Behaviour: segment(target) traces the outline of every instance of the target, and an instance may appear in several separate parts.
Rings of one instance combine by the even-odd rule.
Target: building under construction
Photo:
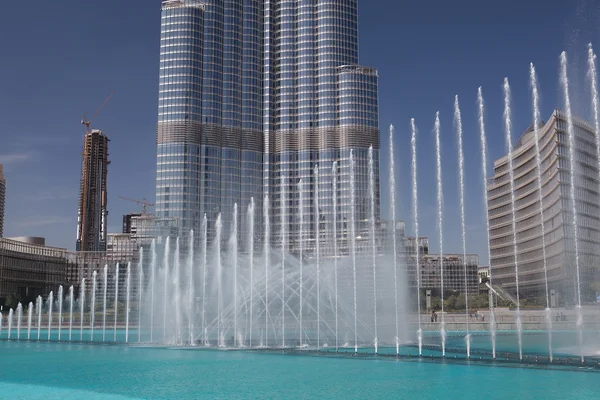
[[[76,251],[105,251],[107,234],[106,230],[107,224],[107,168],[109,163],[108,158],[108,145],[109,139],[99,130],[87,131],[84,137],[82,157],[82,168],[79,201]]]

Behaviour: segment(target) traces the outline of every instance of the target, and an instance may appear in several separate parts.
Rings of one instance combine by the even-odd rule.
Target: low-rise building
[[[478,256],[473,254],[468,254],[465,260],[462,254],[445,254],[442,256],[435,254],[426,254],[420,257],[420,268],[421,288],[427,290],[439,292],[442,286],[442,266],[443,268],[443,284],[444,292],[453,292],[464,293],[466,284],[466,289],[469,294],[479,293],[478,262]]]
[[[65,249],[46,246],[44,238],[27,238],[0,238],[0,304],[5,304],[7,298],[11,297],[23,303],[34,301],[37,296],[47,297],[50,291],[56,291],[60,285],[66,286],[68,282],[67,270],[69,265],[68,256],[69,252]]]

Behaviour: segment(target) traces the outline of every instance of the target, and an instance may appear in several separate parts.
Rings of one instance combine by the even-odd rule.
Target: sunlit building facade
[[[566,114],[556,109],[548,121],[540,126],[538,131],[541,166],[542,210],[540,204],[534,127],[529,128],[514,147],[513,160],[518,276],[521,296],[545,298],[545,284],[547,275],[549,287],[560,299],[560,303],[577,304],[577,269],[573,223],[573,208],[570,195],[571,174]],[[575,140],[574,156],[575,172],[575,200],[577,220],[579,266],[582,301],[595,300],[595,287],[600,279],[599,255],[600,221],[600,198],[599,178],[594,129],[584,121],[574,118]],[[494,285],[499,285],[512,292],[516,292],[516,281],[512,225],[513,221],[508,156],[495,161],[493,177],[488,184],[491,260],[491,273]],[[542,212],[543,217],[544,235],[542,235]]]
[[[7,298],[11,297],[25,304],[39,296],[46,298],[51,291],[56,292],[61,284],[66,287],[68,280],[68,250],[46,246],[44,238],[36,238],[21,237],[17,238],[0,238],[0,305],[5,305]],[[17,307],[13,303],[10,307]]]
[[[273,244],[282,243],[282,233],[289,237],[285,246],[298,246],[299,208],[304,207],[306,239],[314,238],[318,229],[324,236],[333,229],[332,174],[337,176],[337,218],[340,231],[350,219],[350,204],[356,204],[356,220],[369,218],[371,213],[367,199],[369,175],[369,147],[373,145],[373,163],[376,200],[375,215],[379,218],[379,166],[378,75],[375,69],[358,66],[357,0],[247,0],[243,2],[228,0],[172,0],[162,2],[161,24],[156,206],[157,218],[178,218],[182,235],[192,229],[200,231],[205,213],[208,221],[209,232],[213,233],[218,214],[222,212],[223,238],[230,232],[234,206],[237,202],[240,232],[244,232],[248,220],[244,217],[252,197],[255,201],[256,233],[261,232],[263,199],[269,200]],[[350,195],[350,152],[355,160],[356,188],[354,202]],[[319,210],[315,211],[315,192],[319,197]],[[299,204],[300,190],[304,191],[303,204]],[[319,166],[318,183],[314,172]],[[333,161],[339,164],[333,172]]]

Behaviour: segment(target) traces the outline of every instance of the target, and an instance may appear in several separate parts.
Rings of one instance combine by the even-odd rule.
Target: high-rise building
[[[546,274],[550,290],[561,299],[560,303],[577,304],[577,267],[573,223],[573,208],[570,194],[571,170],[569,159],[569,145],[566,116],[559,110],[555,110],[549,120],[538,128],[539,147],[541,164],[542,208],[540,208],[540,196],[537,167],[535,133],[533,126],[525,132],[514,147],[512,161],[514,181],[516,238],[519,285],[521,296],[545,298]],[[575,144],[574,150],[575,180],[575,199],[577,222],[580,282],[583,301],[595,299],[595,288],[600,282],[599,254],[598,241],[600,234],[600,197],[599,178],[594,129],[584,121],[574,118]],[[508,155],[494,162],[494,175],[488,184],[488,206],[490,227],[491,273],[494,285],[499,285],[514,293],[516,289],[513,219]]]
[[[218,214],[222,213],[224,238],[231,227],[234,203],[239,205],[238,217],[242,232],[247,219],[243,217],[252,197],[255,201],[258,229],[264,195],[268,196],[274,244],[280,242],[282,231],[289,237],[285,245],[292,247],[297,239],[300,183],[303,191],[306,233],[313,238],[322,221],[333,221],[332,174],[337,175],[337,215],[341,230],[350,219],[350,204],[356,204],[356,220],[363,220],[369,217],[368,190],[369,147],[373,146],[373,160],[377,218],[379,214],[379,166],[378,77],[375,69],[358,66],[357,0],[171,0],[162,2],[160,56],[159,111],[157,130],[157,165],[156,210],[157,218],[177,218],[183,234],[191,229],[199,230],[206,212],[211,232]],[[354,200],[350,195],[350,154],[352,150],[355,162],[356,191]],[[315,213],[314,193],[319,193],[320,209]],[[315,177],[315,166],[320,168],[318,186]],[[333,172],[333,161],[339,164]]]
[[[106,251],[106,232],[108,210],[107,209],[107,168],[109,163],[108,158],[108,145],[109,139],[99,130],[94,130],[86,133],[83,140],[82,166],[78,213],[76,251]]]
[[[6,183],[3,172],[3,167],[1,163],[0,166],[0,238],[4,237],[3,236],[4,219],[5,209],[6,184]]]

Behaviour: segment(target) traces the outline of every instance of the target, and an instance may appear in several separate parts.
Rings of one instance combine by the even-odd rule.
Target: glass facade
[[[262,140],[261,87],[262,5],[260,1],[242,1],[223,0],[207,1],[188,0],[184,1],[164,1],[162,5],[160,59],[159,112],[157,132],[157,219],[174,218],[179,220],[180,236],[193,229],[199,232],[204,213],[208,216],[209,230],[213,229],[218,214],[222,212],[225,238],[232,224],[233,207],[236,202],[242,207],[250,202],[252,196],[260,204],[262,196]]]
[[[191,229],[200,230],[203,213],[207,214],[210,235],[218,214],[222,212],[224,237],[228,237],[234,205],[238,202],[240,231],[246,230],[247,219],[242,217],[252,197],[256,201],[256,216],[262,216],[263,195],[270,201],[273,244],[282,243],[281,231],[290,235],[289,246],[296,242],[298,208],[303,205],[311,236],[317,233],[317,218],[313,208],[315,192],[319,197],[321,221],[333,220],[332,165],[337,161],[338,221],[349,220],[351,199],[349,187],[350,151],[355,155],[357,180],[356,205],[364,203],[356,218],[367,218],[369,147],[373,146],[376,192],[376,217],[379,218],[379,165],[378,78],[376,70],[358,66],[357,0],[172,0],[162,2],[160,58],[159,117],[157,131],[157,218],[177,218],[182,235]],[[298,183],[302,179],[305,204],[299,205]],[[257,217],[255,231],[258,237],[263,225]],[[315,166],[320,168],[319,181],[315,179]]]

